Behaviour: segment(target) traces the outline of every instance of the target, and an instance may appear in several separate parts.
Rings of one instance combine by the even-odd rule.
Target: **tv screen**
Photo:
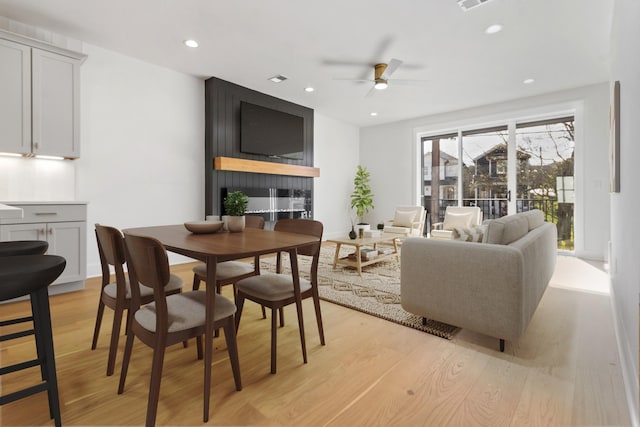
[[[240,151],[244,153],[264,155],[270,157],[303,160],[303,151],[304,121],[303,117],[290,114],[264,107],[241,101],[241,142]]]

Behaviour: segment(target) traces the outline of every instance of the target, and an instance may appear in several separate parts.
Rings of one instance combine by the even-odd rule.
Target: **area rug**
[[[363,268],[361,277],[355,269],[342,266],[332,267],[335,251],[335,246],[331,245],[322,246],[318,270],[319,292],[321,299],[372,315],[390,321],[450,340],[460,328],[428,319],[424,326],[421,317],[404,311],[400,303],[400,266],[395,256]],[[311,261],[309,257],[299,257],[299,268],[302,276],[308,278]],[[261,270],[275,272],[275,258],[266,258],[261,261]],[[341,258],[354,251],[354,248],[342,247],[340,253]],[[288,257],[284,254],[282,267],[288,271],[289,263]]]

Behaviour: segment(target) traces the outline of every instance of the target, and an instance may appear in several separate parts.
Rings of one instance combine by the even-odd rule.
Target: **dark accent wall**
[[[213,77],[205,81],[205,215],[221,214],[220,189],[225,188],[271,188],[305,190],[313,192],[313,178],[226,171],[217,171],[213,169],[213,159],[220,156],[307,166],[313,166],[313,109],[302,106]],[[302,116],[304,120],[304,151],[303,160],[275,159],[264,156],[240,153],[240,104],[242,100],[247,102],[287,113]]]

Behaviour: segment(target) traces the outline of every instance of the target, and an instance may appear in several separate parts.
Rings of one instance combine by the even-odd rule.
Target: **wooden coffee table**
[[[403,237],[396,234],[382,234],[381,236],[358,239],[342,239],[326,240],[329,242],[335,243],[336,245],[333,267],[335,269],[338,264],[357,269],[359,276],[362,272],[362,267],[371,265],[394,256],[399,260],[397,240]],[[369,260],[362,260],[361,255],[361,250],[365,247],[370,247],[376,250],[379,243],[391,243],[393,247],[393,251],[387,254],[378,254],[376,257]],[[342,245],[352,246],[355,247],[355,260],[348,257],[339,257],[340,249]]]

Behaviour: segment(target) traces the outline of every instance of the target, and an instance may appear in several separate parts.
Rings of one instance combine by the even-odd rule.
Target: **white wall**
[[[635,225],[640,211],[639,185],[640,181],[640,170],[637,163],[640,158],[640,145],[637,140],[640,133],[640,57],[638,53],[638,45],[640,41],[640,3],[636,0],[617,0],[615,6],[612,40],[612,57],[611,80],[620,80],[620,134],[621,162],[620,167],[621,179],[620,192],[611,194],[611,244],[612,252],[610,273],[611,277],[613,304],[622,363],[634,425],[640,425],[638,413],[638,359],[639,353],[638,332],[638,302],[640,287],[640,233]]]
[[[371,127],[361,129],[360,159],[362,164],[368,167],[372,174],[372,188],[375,195],[376,210],[369,216],[369,222],[374,223],[393,217],[395,205],[420,204],[418,196],[420,190],[417,181],[419,134],[440,132],[505,122],[511,119],[541,117],[548,114],[576,111],[576,210],[575,214],[576,254],[587,258],[605,259],[609,237],[609,212],[607,151],[608,143],[608,83],[596,85],[464,110]]]
[[[353,188],[353,180],[359,160],[359,128],[355,126],[315,113],[314,118],[314,166],[320,168],[320,177],[315,179],[314,186],[314,218],[324,223],[324,239],[345,237],[351,229],[350,216],[350,195]]]
[[[86,45],[84,50],[88,57],[81,70],[81,158],[76,161],[76,198],[88,202],[88,272],[89,276],[99,274],[99,260],[92,230],[96,222],[120,228],[177,223],[204,218],[204,82],[200,79],[153,65],[91,45]]]

